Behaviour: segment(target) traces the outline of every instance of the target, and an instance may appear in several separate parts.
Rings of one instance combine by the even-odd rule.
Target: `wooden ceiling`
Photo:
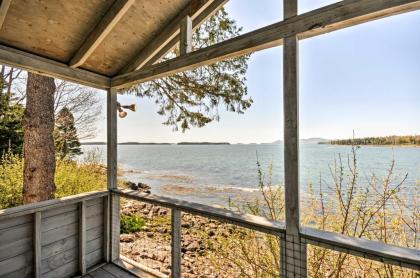
[[[151,44],[155,38],[160,36],[161,40],[154,47],[162,48],[179,33],[179,22],[184,16],[189,15],[194,18],[204,13],[211,14],[206,8],[215,1],[221,4],[227,1],[171,0],[29,0],[3,0],[0,13],[6,11],[0,34],[0,41],[1,45],[53,60],[73,67],[87,70],[91,72],[110,77],[123,72],[122,68],[135,69],[140,66],[132,63],[140,56],[141,62],[146,62],[153,57],[146,57],[147,61],[141,58],[143,50],[155,54],[146,47]]]

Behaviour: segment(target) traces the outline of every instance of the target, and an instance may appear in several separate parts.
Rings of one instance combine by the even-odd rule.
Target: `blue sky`
[[[377,136],[399,134],[420,134],[420,29],[420,12],[416,11],[371,22],[317,37],[300,41],[300,138],[320,137],[329,138],[351,138],[354,129],[356,136]],[[282,91],[282,46],[254,53],[250,59],[247,80],[249,95],[255,100],[253,105],[243,116],[221,110],[221,122],[214,122],[203,128],[190,130],[185,132],[173,132],[171,127],[162,125],[164,118],[156,114],[157,108],[152,101],[129,96],[120,96],[119,101],[124,104],[137,103],[139,110],[135,113],[129,113],[128,117],[119,121],[119,141],[162,142],[197,141],[221,141],[250,143],[271,142],[283,138]],[[282,16],[282,0],[230,0],[226,8],[232,18],[247,32],[281,20]],[[337,1],[300,0],[298,12],[302,13]],[[95,140],[106,141],[105,122],[103,118],[99,124],[100,132]]]

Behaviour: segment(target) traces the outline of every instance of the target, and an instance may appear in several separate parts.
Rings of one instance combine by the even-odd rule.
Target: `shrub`
[[[141,230],[145,225],[145,220],[139,216],[137,215],[121,215],[121,217],[120,230],[121,234],[127,234],[137,232]]]
[[[93,161],[85,163],[78,163],[68,160],[58,160],[57,163],[55,178],[56,188],[56,197],[58,198],[96,190],[105,189],[107,183],[105,167]],[[22,155],[7,153],[1,157],[0,164],[0,209],[9,208],[23,204],[22,192],[23,182],[23,159]]]

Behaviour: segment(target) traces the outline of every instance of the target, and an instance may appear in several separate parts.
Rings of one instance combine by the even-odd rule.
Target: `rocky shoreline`
[[[125,215],[137,215],[145,220],[145,225],[141,231],[129,234],[121,234],[120,238],[121,254],[149,268],[157,271],[165,275],[169,276],[171,271],[171,260],[170,233],[171,225],[170,210],[162,207],[131,200],[124,200],[121,205],[121,213]],[[214,266],[210,255],[214,255],[215,251],[212,247],[211,240],[216,240],[229,237],[236,229],[234,226],[198,216],[182,213],[182,244],[181,248],[182,256],[182,267],[183,277],[189,278],[202,277],[235,277],[239,274],[233,265],[227,262],[225,267],[219,268]],[[127,186],[132,189],[136,189],[144,192],[150,192],[150,187],[140,184],[128,183]]]

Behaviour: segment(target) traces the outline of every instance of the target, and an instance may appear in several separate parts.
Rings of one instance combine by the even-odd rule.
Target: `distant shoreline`
[[[354,144],[355,146],[372,147],[412,147],[420,147],[420,145],[416,144]],[[336,143],[322,142],[317,143],[320,145],[340,146],[352,146],[352,144],[342,144]]]

